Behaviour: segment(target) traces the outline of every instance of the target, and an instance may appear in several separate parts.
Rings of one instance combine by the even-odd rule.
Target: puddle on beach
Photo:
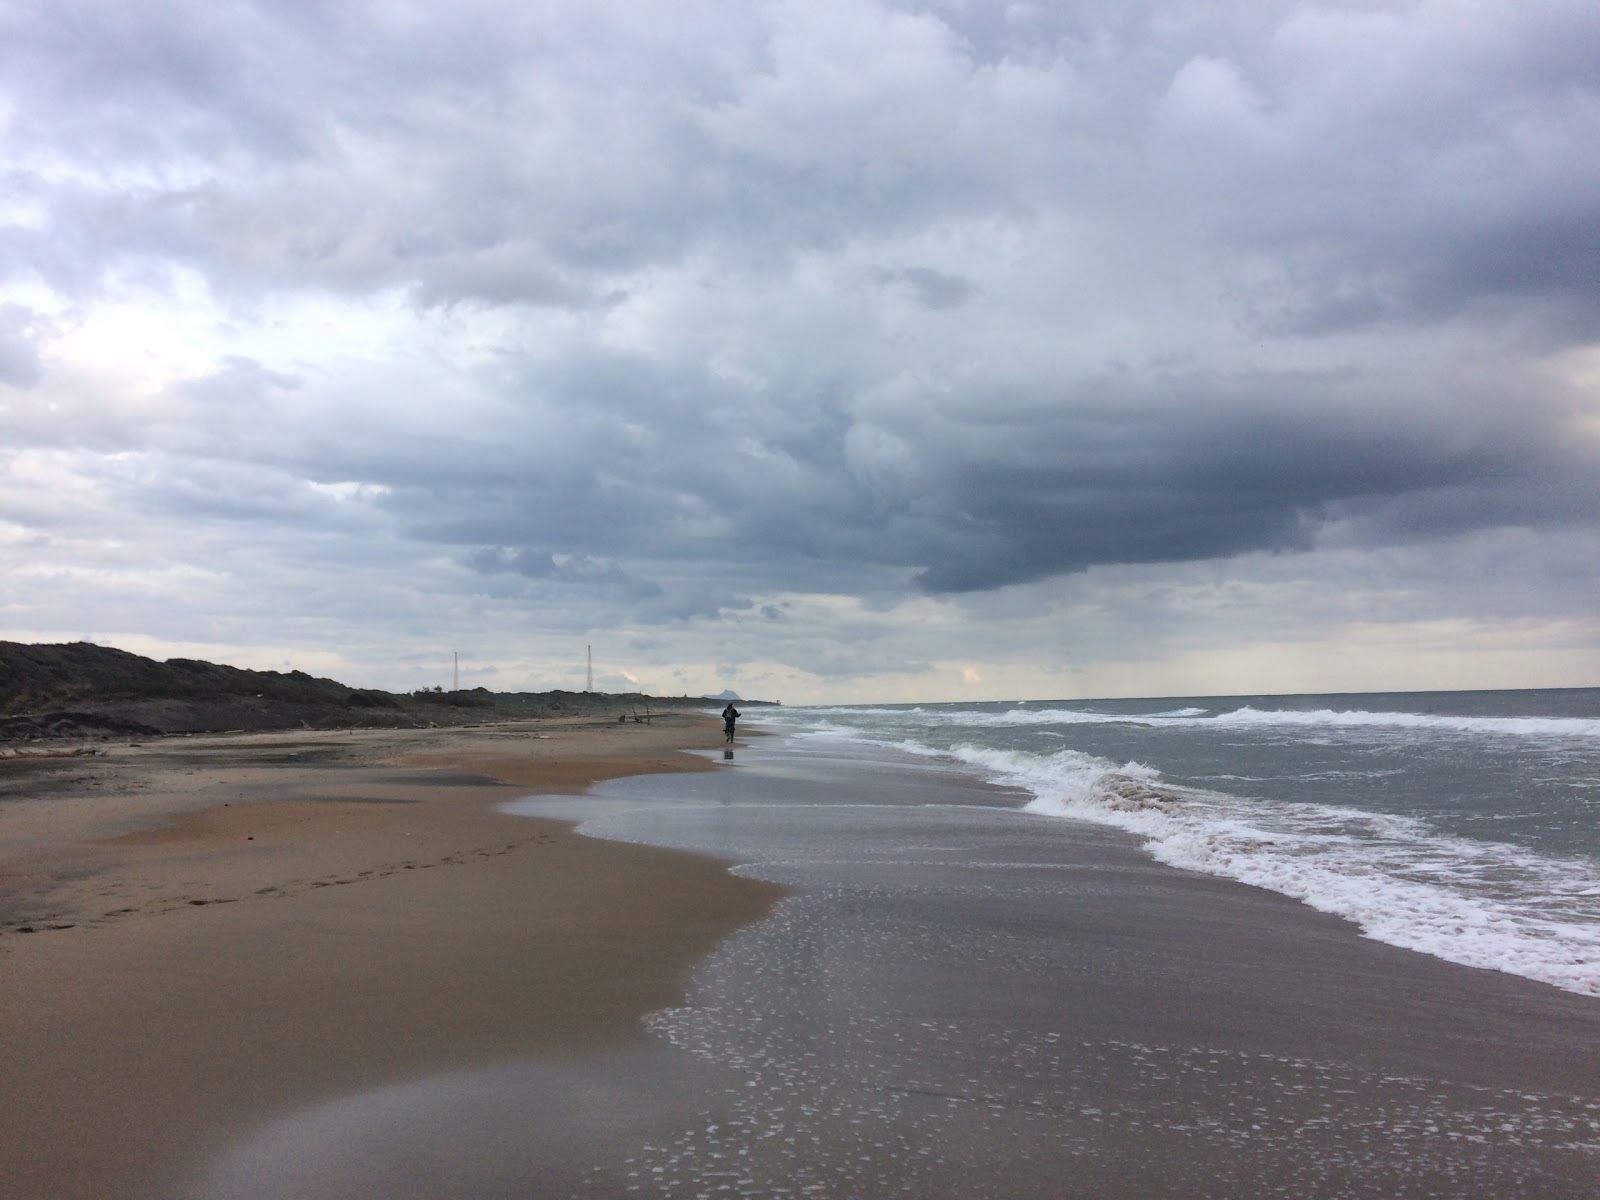
[[[622,1150],[667,1143],[704,1112],[706,1097],[728,1091],[730,1075],[663,1047],[646,1047],[509,1065],[438,1076],[349,1096],[284,1117],[239,1142],[204,1169],[187,1200],[301,1200],[330,1197],[346,1200],[435,1200],[446,1195],[488,1200],[616,1194],[596,1178],[597,1165],[616,1161]]]

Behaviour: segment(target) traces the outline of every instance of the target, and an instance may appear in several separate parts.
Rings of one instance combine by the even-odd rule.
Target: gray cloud
[[[1244,563],[1257,581],[1366,553],[1373,563],[1509,533],[1558,541],[1600,517],[1592,360],[1600,333],[1600,93],[1592,74],[1600,12],[1579,0],[1496,6],[1176,3],[837,3],[802,10],[698,0],[651,24],[630,3],[559,4],[537,13],[487,0],[436,10],[365,4],[38,3],[10,4],[0,23],[7,199],[0,209],[0,379],[12,519],[34,562],[81,569],[87,529],[148,547],[151,560],[208,569],[233,531],[232,568],[345,615],[361,605],[316,580],[354,561],[413,577],[397,628],[437,603],[506,624],[512,639],[607,624],[673,631],[654,654],[717,662],[679,636],[736,625],[813,677],[931,672],[964,642],[950,633],[858,654],[886,633],[860,614],[1011,598],[1002,627],[1020,656],[1052,587],[1090,595],[1100,579]],[[1554,589],[1584,612],[1583,584],[1551,568]]]
[[[651,582],[633,577],[616,563],[585,556],[575,557],[527,547],[482,547],[466,555],[466,564],[473,570],[487,575],[512,574],[533,580],[550,581],[585,589],[600,590],[622,599],[634,601],[652,598],[661,595],[661,589]]]
[[[959,307],[971,297],[974,290],[970,281],[926,267],[903,267],[892,269],[881,269],[873,274],[875,279],[883,285],[902,285],[920,303],[929,308],[942,309]]]
[[[20,388],[29,387],[38,380],[40,372],[37,343],[39,322],[36,314],[22,306],[14,304],[0,305],[0,382]]]

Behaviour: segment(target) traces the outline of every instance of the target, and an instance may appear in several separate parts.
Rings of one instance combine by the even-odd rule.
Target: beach
[[[0,1089],[7,1098],[6,1135],[0,1139],[0,1192],[17,1200],[180,1196],[202,1163],[254,1124],[334,1096],[447,1070],[639,1041],[643,1014],[678,1000],[690,967],[726,934],[767,910],[779,888],[733,877],[710,859],[577,837],[566,823],[505,815],[496,806],[538,791],[580,792],[593,781],[631,773],[706,770],[712,765],[679,749],[721,742],[720,725],[694,715],[669,715],[648,725],[546,721],[456,730],[223,735],[93,745],[94,754],[0,762]]]
[[[314,734],[131,747],[158,761],[76,765],[55,797],[37,781],[0,808],[7,835],[3,1084],[14,1101],[2,1169],[11,1194],[211,1200],[566,1196],[1059,1197],[1589,1197],[1600,1175],[1600,1002],[1531,980],[1463,966],[1361,937],[1355,925],[1271,891],[1155,862],[1130,832],[1024,811],[1024,796],[921,757],[856,743],[742,735],[730,759],[714,722],[643,727],[536,724],[412,735]],[[36,806],[60,802],[56,834]]]

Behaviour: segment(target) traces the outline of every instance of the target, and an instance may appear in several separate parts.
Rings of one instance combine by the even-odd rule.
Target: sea
[[[1008,702],[760,709],[761,726],[820,748],[833,744],[876,746],[1016,790],[1016,804],[1028,813],[1128,830],[1159,862],[1267,888],[1352,921],[1370,938],[1457,963],[1509,972],[1580,994],[1600,997],[1600,688]]]

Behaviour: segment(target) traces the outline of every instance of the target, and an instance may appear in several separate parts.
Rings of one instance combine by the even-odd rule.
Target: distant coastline
[[[420,728],[470,725],[517,720],[584,716],[646,721],[663,710],[705,709],[718,701],[705,697],[569,691],[493,692],[481,687],[448,691],[438,688],[402,693],[355,687],[302,672],[255,671],[201,660],[176,658],[162,661],[88,642],[37,644],[0,641],[0,743],[209,732],[261,732],[286,729]],[[770,701],[740,700],[758,707]]]

